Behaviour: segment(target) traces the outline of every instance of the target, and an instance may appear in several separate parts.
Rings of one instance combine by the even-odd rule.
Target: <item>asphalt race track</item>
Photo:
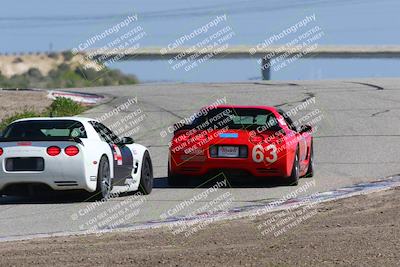
[[[128,206],[131,195],[115,198],[94,208],[89,207],[90,203],[85,203],[60,199],[49,200],[2,198],[0,209],[0,238],[5,239],[17,236],[86,230],[100,222],[93,219],[102,213],[109,214],[123,210],[126,214],[132,213],[113,228],[145,223],[152,220],[160,220],[160,215],[178,206],[183,202],[205,191],[207,187],[197,187],[196,182],[184,188],[168,188],[166,181],[168,143],[172,136],[161,137],[160,132],[185,117],[191,115],[203,107],[225,98],[228,104],[257,105],[278,105],[287,111],[315,95],[315,104],[310,105],[294,117],[298,118],[312,110],[319,109],[323,115],[315,135],[314,146],[316,168],[315,185],[302,194],[325,191],[365,181],[372,181],[400,173],[400,98],[399,79],[381,79],[355,80],[342,81],[260,82],[209,84],[146,84],[134,86],[81,89],[85,92],[103,94],[110,97],[109,101],[87,112],[85,116],[98,118],[136,96],[138,103],[129,106],[129,111],[123,111],[106,120],[104,124],[111,125],[139,108],[145,116],[134,136],[136,142],[149,146],[154,166],[155,187],[151,195],[135,199],[137,206]],[[210,195],[178,211],[174,216],[184,216],[201,207],[224,192],[230,192],[233,200],[229,208],[260,204],[282,197],[297,188],[270,183],[249,183],[237,182]],[[312,179],[301,179],[298,188]]]

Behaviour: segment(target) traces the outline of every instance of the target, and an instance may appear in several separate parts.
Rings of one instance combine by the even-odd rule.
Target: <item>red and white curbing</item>
[[[86,105],[94,105],[98,103],[104,99],[104,96],[93,94],[75,92],[71,92],[55,90],[50,90],[52,91],[48,91],[48,93],[47,97],[54,100],[58,97],[62,97],[67,98],[79,103]]]

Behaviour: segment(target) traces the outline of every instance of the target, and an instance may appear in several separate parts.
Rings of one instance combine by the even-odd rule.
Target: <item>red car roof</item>
[[[278,110],[274,107],[270,106],[261,106],[243,105],[219,105],[215,106],[208,106],[201,109],[219,108],[225,108],[242,109],[260,109],[264,110],[275,111],[275,112]]]

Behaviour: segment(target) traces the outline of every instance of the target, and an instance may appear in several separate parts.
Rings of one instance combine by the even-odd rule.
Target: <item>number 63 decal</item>
[[[270,163],[271,163],[275,162],[278,158],[277,153],[277,148],[274,144],[270,144],[264,148],[262,145],[255,145],[252,151],[252,158],[254,162],[259,163],[263,162],[264,160]]]

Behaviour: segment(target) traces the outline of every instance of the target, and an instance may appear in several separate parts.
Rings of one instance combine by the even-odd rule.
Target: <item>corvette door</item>
[[[133,156],[131,151],[126,145],[122,144],[117,136],[109,129],[101,123],[95,122],[94,127],[104,141],[108,143],[113,154],[114,168],[114,174],[113,185],[125,185],[125,180],[132,177],[131,175],[133,168]]]

